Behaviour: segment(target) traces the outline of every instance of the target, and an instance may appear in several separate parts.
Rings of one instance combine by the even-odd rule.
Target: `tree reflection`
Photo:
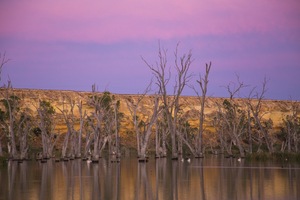
[[[233,158],[227,159],[228,158],[213,157],[215,158],[194,159],[190,162],[173,161],[167,158],[162,158],[154,160],[150,159],[148,163],[139,163],[134,159],[129,159],[119,163],[113,163],[104,159],[99,160],[99,163],[88,163],[78,160],[56,163],[49,159],[47,163],[33,162],[26,162],[20,163],[11,161],[2,167],[0,165],[0,199],[16,200],[21,199],[26,199],[30,200],[39,199],[54,199],[58,200],[73,199],[88,200],[95,199],[110,199],[114,200],[123,199],[136,199],[140,200],[165,199],[170,199],[174,200],[181,199],[198,199],[202,200],[211,199],[300,199],[300,171],[298,165],[296,165],[286,163],[285,166],[276,166],[271,162],[262,163],[250,162],[243,160],[239,161]]]
[[[147,167],[147,163],[139,162],[138,163],[137,178],[136,182],[135,197],[136,200],[144,199],[145,200],[150,200],[154,199],[153,196],[153,192],[151,186],[151,184],[148,179],[147,170],[146,172]]]
[[[51,160],[49,160],[45,163],[40,163],[39,161],[39,165],[41,170],[41,181],[39,197],[41,200],[45,199],[46,197],[52,199],[53,193],[53,178],[54,180],[53,164]]]
[[[14,186],[16,174],[17,167],[17,163],[12,161],[9,161],[8,166],[8,194],[9,194],[8,196],[9,200],[12,200],[13,199],[14,191]]]
[[[199,160],[199,164],[200,168],[199,166],[200,180],[200,186],[201,196],[203,200],[206,200],[205,185],[204,177],[203,168],[203,159],[197,159]]]
[[[155,195],[156,193],[156,199],[169,199],[168,192],[167,194],[162,192],[161,193],[162,188],[166,188],[167,192],[168,191],[172,188],[172,186],[170,182],[170,178],[169,174],[170,170],[170,166],[167,166],[168,162],[169,164],[168,158],[158,158],[160,159],[156,159],[155,166],[155,176],[156,182],[155,180],[156,186],[156,190]]]
[[[116,175],[115,178],[115,187],[111,187],[116,189],[115,190],[115,192],[114,190],[112,194],[115,194],[116,195],[115,198],[112,199],[119,200],[120,198],[120,174],[121,174],[120,167],[120,163],[118,162],[113,164],[115,165],[115,168]]]
[[[177,177],[178,173],[178,169],[177,171],[178,166],[176,165],[178,165],[178,161],[172,161],[172,189],[171,187],[172,193],[171,191],[172,196],[171,199],[173,200],[177,200],[178,198],[178,192],[177,181],[178,175]]]

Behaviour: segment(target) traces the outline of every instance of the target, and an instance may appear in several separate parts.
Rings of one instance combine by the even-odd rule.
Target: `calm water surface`
[[[238,162],[237,159],[229,159],[213,156],[208,156],[203,159],[192,159],[190,163],[186,161],[172,161],[168,158],[160,159],[150,159],[148,163],[138,163],[136,158],[123,158],[120,163],[112,163],[106,159],[102,159],[98,164],[88,163],[84,161],[78,160],[57,163],[51,160],[46,163],[42,163],[35,161],[29,161],[21,163],[11,162],[0,167],[0,200],[34,200],[39,199],[48,200],[66,200],[70,199],[79,200],[101,199],[106,200],[114,199],[135,200],[151,199],[167,200],[171,199],[186,200],[237,199],[249,200],[254,199],[271,200],[300,199],[300,170],[299,165],[285,163],[263,162],[258,163],[244,161]]]

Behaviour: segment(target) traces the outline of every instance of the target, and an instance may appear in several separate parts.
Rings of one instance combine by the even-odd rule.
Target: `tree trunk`
[[[160,148],[161,150],[160,143],[160,139],[161,141],[159,131],[158,123],[156,120],[155,127],[155,146],[156,158],[160,158],[161,156],[161,155]]]
[[[13,105],[11,105],[11,99],[13,102],[13,104],[16,102],[15,97],[11,98],[10,96],[14,94],[10,94],[10,91],[12,88],[10,80],[6,89],[5,100],[7,104],[7,110],[9,115],[8,130],[8,144],[11,151],[10,152],[10,157],[15,158],[17,158],[17,153],[15,137],[14,129],[15,115],[15,109],[16,105]]]
[[[206,71],[205,75],[203,79],[200,76],[200,79],[196,81],[200,84],[199,85],[202,93],[202,95],[200,99],[201,103],[200,104],[201,107],[200,108],[199,127],[199,132],[197,136],[197,144],[196,151],[197,157],[202,157],[203,155],[203,128],[205,116],[204,114],[205,108],[206,98],[208,83],[208,78],[211,66],[211,62],[208,64],[206,64]],[[198,96],[199,98],[199,95]]]
[[[120,156],[120,152],[121,154],[120,150],[119,139],[118,122],[117,107],[117,103],[115,103],[114,108],[114,112],[115,128],[115,148],[116,152],[115,153],[118,159]]]
[[[24,159],[27,158],[28,153],[28,149],[27,138],[29,132],[28,128],[29,129],[27,122],[24,122],[24,127],[21,131],[21,127],[19,125],[19,129],[20,133],[19,131],[20,141],[20,159]]]
[[[98,147],[100,139],[100,134],[97,130],[94,135],[95,135],[94,140],[94,144],[93,155],[93,159],[98,160],[100,155],[99,154],[99,149]]]
[[[260,120],[259,120],[257,115],[254,115],[255,118],[257,123],[259,126],[260,130],[263,134],[264,135],[265,141],[267,145],[267,147],[270,153],[274,153],[273,145],[271,141],[271,139],[269,135],[268,131],[263,128],[261,123]]]
[[[292,152],[291,151],[291,130],[290,121],[288,121],[286,122],[287,126],[287,145],[288,153]]]
[[[9,132],[9,134],[8,138],[11,150],[11,157],[13,158],[17,158],[17,152],[15,140],[15,136],[13,128],[13,123],[14,119],[13,121],[12,116],[10,116]]]
[[[68,130],[65,137],[62,148],[62,158],[66,158],[67,154],[68,143],[69,141],[70,131]]]
[[[249,153],[252,154],[253,150],[252,140],[252,136],[251,123],[251,118],[250,111],[249,108],[247,112],[248,118],[248,135],[249,149]]]
[[[167,117],[169,130],[170,130],[171,137],[172,151],[172,159],[178,159],[178,155],[176,141],[176,130],[173,123],[172,122],[171,115],[168,111]]]
[[[167,64],[167,52],[159,46],[158,53],[159,60],[155,68],[145,60],[142,58],[146,64],[153,73],[156,79],[156,83],[159,87],[158,89],[158,93],[161,94],[164,108],[169,130],[171,135],[172,153],[172,159],[178,159],[178,154],[176,140],[177,131],[176,129],[177,117],[177,113],[179,109],[179,98],[181,95],[184,88],[188,82],[191,76],[188,72],[190,66],[192,62],[192,55],[191,50],[187,55],[185,54],[178,60],[178,48],[179,44],[178,43],[176,49],[174,53],[175,59],[175,64],[176,76],[173,95],[174,100],[169,101],[168,97],[167,86],[170,79],[170,74],[166,76]],[[174,117],[174,120],[171,118]],[[171,115],[174,114],[174,116]]]

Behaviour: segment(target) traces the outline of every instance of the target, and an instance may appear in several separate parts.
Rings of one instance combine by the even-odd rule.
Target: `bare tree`
[[[146,151],[148,144],[149,138],[152,132],[152,127],[156,124],[158,116],[162,109],[162,108],[159,104],[159,95],[153,95],[153,106],[152,110],[147,113],[148,118],[144,119],[143,118],[139,118],[138,114],[138,110],[142,109],[141,108],[140,104],[144,98],[147,93],[148,92],[149,92],[151,87],[151,83],[150,83],[142,95],[141,94],[135,102],[133,99],[127,99],[126,104],[127,102],[127,107],[133,119],[134,128],[136,133],[137,146],[138,156],[140,161],[146,161],[147,159]],[[140,126],[142,126],[142,131],[140,127]],[[147,98],[151,98],[150,96]]]
[[[18,122],[18,129],[17,131],[19,139],[20,154],[20,158],[21,160],[29,158],[28,157],[28,148],[29,150],[28,141],[28,137],[31,131],[32,131],[33,121],[31,112],[32,111],[28,108],[23,111],[22,112],[20,115],[17,124]]]
[[[286,134],[286,142],[287,150],[289,153],[293,151],[293,152],[298,153],[299,151],[299,147],[298,147],[300,139],[299,137],[300,133],[300,126],[299,107],[299,103],[296,101],[292,101],[291,99],[291,105],[290,107],[291,113],[285,116],[284,120],[283,118],[284,126],[284,131]]]
[[[112,130],[111,126],[112,126],[111,120],[113,115],[112,104],[113,100],[110,95],[111,94],[107,91],[105,92],[101,95],[96,92],[95,84],[94,86],[93,84],[92,89],[93,94],[89,97],[88,102],[88,103],[93,109],[93,113],[92,111],[89,117],[88,115],[88,123],[91,128],[93,132],[93,137],[89,136],[89,140],[93,138],[93,160],[96,161],[100,158],[103,151],[106,145],[110,140],[112,136]],[[86,147],[90,147],[90,142],[88,142]]]
[[[253,121],[254,121],[252,116],[251,115],[251,110],[249,106],[250,105],[246,105],[247,111],[247,124],[248,138],[249,148],[248,150],[251,155],[253,152],[253,129],[252,131],[253,127]]]
[[[222,118],[222,105],[217,102],[216,101],[216,106],[218,110],[214,113],[213,121],[213,125],[215,129],[217,134],[218,134],[218,138],[220,143],[221,153],[224,153],[225,149],[227,153],[227,154],[232,155],[231,147],[232,145],[230,144],[232,144],[228,134],[227,135],[223,119]],[[228,145],[228,141],[230,140],[230,142]]]
[[[121,157],[120,142],[119,130],[120,128],[120,119],[123,115],[123,113],[119,112],[120,106],[120,100],[114,100],[113,104],[114,108],[114,117],[115,135],[115,140],[114,151],[113,149],[112,154],[114,161],[119,161],[120,155]]]
[[[85,138],[84,147],[84,159],[86,159],[90,157],[91,155],[91,146],[94,138],[93,131],[92,127],[90,125],[92,121],[91,117],[88,115],[86,115],[86,119],[83,125],[84,133],[85,133],[84,138]]]
[[[5,127],[7,127],[8,133],[7,135],[8,139],[8,149],[9,155],[13,158],[17,157],[17,152],[15,139],[14,126],[14,113],[16,112],[15,107],[17,106],[11,105],[15,103],[16,103],[15,99],[12,93],[12,86],[10,80],[9,80],[7,85],[1,86],[1,97],[3,98],[2,103],[3,103],[7,113],[9,117],[8,119],[8,123],[5,122],[5,112],[0,109],[1,113],[1,118],[3,130],[5,130]],[[0,84],[2,79],[2,72],[4,65],[10,60],[6,58],[6,54],[4,52],[3,56],[0,52]],[[0,141],[0,151],[2,155],[2,150],[1,139]],[[1,137],[0,135],[0,139],[4,138],[3,134]]]
[[[156,137],[155,135],[156,151],[156,158],[166,157],[167,155],[167,137],[169,133],[168,126],[167,128],[167,123],[165,117],[166,116],[162,113],[156,121],[155,129]]]
[[[247,102],[250,110],[255,121],[255,122],[259,128],[259,130],[262,134],[262,136],[264,139],[265,144],[266,144],[268,149],[270,153],[273,153],[274,151],[274,147],[273,149],[274,142],[270,135],[268,131],[270,128],[271,122],[269,119],[266,123],[266,121],[263,121],[263,115],[266,113],[263,113],[261,109],[262,107],[262,102],[264,98],[264,96],[267,90],[266,85],[267,85],[267,81],[266,77],[265,77],[263,82],[261,92],[255,92],[255,88],[251,91]],[[254,98],[257,101],[253,101]],[[265,127],[264,125],[265,122]]]
[[[204,129],[203,126],[205,118],[205,113],[204,115],[206,99],[208,83],[209,82],[208,78],[211,67],[211,62],[208,64],[206,64],[205,73],[204,78],[201,77],[201,75],[197,81],[201,90],[201,95],[198,93],[196,89],[194,89],[200,101],[199,126],[199,131],[196,138],[196,157],[203,157],[203,133]]]
[[[21,109],[21,100],[14,92],[11,81],[9,79],[7,85],[1,86],[0,90],[1,90],[0,96],[2,97],[1,102],[6,111],[0,110],[0,123],[2,127],[1,131],[6,132],[8,141],[8,153],[11,158],[16,159],[23,159],[27,157],[28,147],[27,140],[27,136],[29,133],[29,128],[30,116],[28,110],[30,110],[25,108],[22,112]],[[3,67],[9,60],[5,58],[5,52],[2,57],[0,53],[1,64],[0,62],[0,82],[1,80],[1,74]],[[2,146],[0,140],[0,156],[2,153]],[[0,139],[4,138],[4,134],[0,134]],[[17,143],[19,143],[19,153],[17,147]]]
[[[49,101],[41,100],[39,99],[39,105],[37,106],[36,107],[38,115],[38,126],[41,132],[42,140],[42,148],[43,146],[42,158],[49,158],[53,156],[53,150],[56,143],[58,141],[59,135],[54,132],[55,128],[55,121],[54,117],[55,113],[55,110]]]
[[[217,129],[220,135],[219,137],[222,145],[226,148],[228,155],[232,155],[231,149],[232,145],[236,145],[238,147],[241,158],[245,156],[245,150],[243,144],[243,135],[245,134],[247,125],[246,124],[246,113],[236,101],[235,96],[239,93],[242,88],[246,87],[240,80],[237,75],[237,86],[235,83],[227,85],[226,88],[229,94],[229,99],[224,100],[221,105],[217,102],[218,112],[216,118],[216,125],[220,126]]]
[[[144,133],[140,136],[142,136],[140,140],[141,141],[140,150],[140,160],[142,161],[146,160],[146,151],[148,146],[148,142],[151,134],[152,132],[152,128],[156,123],[158,117],[162,109],[163,108],[159,106],[159,95],[154,95],[153,98],[153,104],[152,113],[148,115],[149,117],[146,123],[146,127],[145,125]]]
[[[19,101],[20,99],[16,96],[14,95],[12,86],[10,81],[8,81],[8,85],[3,87],[5,88],[4,89],[2,93],[1,91],[1,95],[3,99],[1,100],[4,105],[6,109],[7,121],[7,128],[8,148],[8,152],[11,158],[16,159],[14,158],[18,158],[18,154],[16,146],[16,140],[15,125],[17,113],[19,109]]]
[[[114,162],[119,161],[120,154],[119,143],[119,125],[120,127],[119,118],[121,117],[122,113],[119,112],[120,102],[119,100],[116,100],[115,96],[110,94],[109,92],[104,92],[103,96],[102,97],[104,102],[105,108],[104,125],[104,133],[106,138],[107,136],[107,141],[109,154],[112,158],[111,161]]]
[[[70,98],[72,97],[64,96],[63,95],[62,109],[58,107],[57,108],[61,113],[62,114],[67,127],[67,133],[66,133],[62,147],[62,159],[66,159],[67,155],[67,151],[69,142],[70,140],[70,148],[69,153],[70,151],[70,157],[73,158],[75,157],[75,149],[76,141],[74,125],[75,123],[74,109],[75,105],[75,101]],[[65,100],[67,103],[67,105],[65,104]],[[68,105],[69,105],[68,107],[66,106]]]
[[[167,67],[167,51],[159,46],[158,54],[159,60],[156,64],[156,67],[150,64],[143,58],[142,58],[153,74],[156,79],[156,84],[158,87],[158,92],[162,97],[162,101],[164,108],[164,113],[166,117],[169,131],[170,131],[172,148],[172,159],[178,159],[178,150],[176,142],[176,137],[183,138],[177,134],[179,134],[176,127],[177,121],[177,115],[180,109],[180,97],[184,88],[187,84],[191,77],[189,73],[189,69],[192,62],[192,55],[191,51],[187,54],[185,54],[178,59],[178,43],[176,49],[174,53],[175,59],[175,64],[176,76],[173,94],[173,96],[168,95],[167,87],[171,77],[171,71],[167,72],[168,68]]]
[[[82,138],[83,134],[84,126],[85,119],[87,114],[86,113],[86,109],[83,113],[83,105],[82,100],[78,100],[77,107],[78,107],[79,115],[80,124],[79,129],[77,132],[78,140],[78,144],[76,150],[75,148],[75,153],[77,158],[81,157]]]
[[[98,160],[100,156],[99,147],[98,147],[100,142],[101,134],[101,126],[103,118],[103,112],[101,108],[101,99],[100,97],[96,95],[96,88],[94,84],[92,87],[92,91],[93,95],[90,97],[88,102],[90,106],[92,106],[94,111],[92,112],[90,117],[88,118],[89,120],[89,125],[93,130],[93,136],[94,146],[93,153],[92,155],[94,160]]]

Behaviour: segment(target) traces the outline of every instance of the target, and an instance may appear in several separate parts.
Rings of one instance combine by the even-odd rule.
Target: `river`
[[[0,200],[35,200],[39,199],[44,200],[120,200],[142,200],[146,199],[153,200],[228,200],[240,199],[247,200],[287,200],[300,199],[300,167],[298,164],[286,162],[251,162],[244,159],[224,158],[220,156],[209,155],[202,159],[191,159],[189,163],[188,159],[173,161],[168,158],[164,158],[158,159],[150,158],[148,163],[139,163],[136,158],[122,158],[120,163],[113,163],[108,160],[103,158],[97,163],[90,163],[80,160],[76,160],[65,162],[57,162],[48,159],[47,163],[41,163],[38,161],[24,161],[22,164],[15,161],[10,161],[0,166]]]

